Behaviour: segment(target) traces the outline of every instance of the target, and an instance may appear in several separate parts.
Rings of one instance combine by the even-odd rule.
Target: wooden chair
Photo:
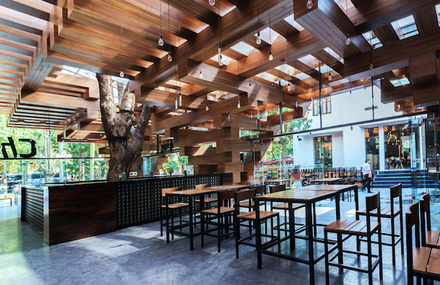
[[[205,208],[211,208],[211,204],[218,201],[218,199],[216,198],[210,197],[206,197],[204,198]],[[210,187],[210,184],[200,184],[195,186],[195,189],[201,189],[205,188]],[[195,203],[200,203],[200,200],[196,198]]]
[[[215,208],[208,209],[201,211],[201,219],[202,223],[201,230],[201,242],[202,248],[204,245],[204,236],[206,235],[210,236],[217,237],[218,243],[218,252],[222,251],[221,250],[221,240],[224,238],[234,234],[234,223],[229,223],[231,217],[232,219],[235,212],[235,208],[226,206],[230,200],[234,198],[234,191],[220,191],[218,197],[219,205]],[[214,231],[218,231],[216,235],[210,233]],[[209,229],[209,225],[214,225],[214,228]],[[215,218],[218,222],[212,222]]]
[[[256,196],[263,195],[265,194],[266,190],[266,186],[264,185],[259,185],[261,186],[250,187],[250,189],[254,188],[256,192]],[[254,206],[254,202],[251,200],[248,201],[240,202],[239,207],[243,208],[247,208],[250,211]],[[266,205],[266,203],[262,201],[260,201],[260,205]]]
[[[271,211],[278,210],[283,210],[284,212],[285,222],[283,223],[280,222],[278,226],[280,227],[284,224],[284,229],[281,230],[285,231],[288,231],[287,227],[288,221],[287,217],[287,213],[289,209],[289,203],[283,202],[285,203],[281,203],[274,205],[273,206],[271,202]],[[293,221],[295,221],[295,211],[297,210],[305,207],[305,204],[293,203],[292,202],[293,212]],[[277,186],[271,188],[272,193],[280,192],[281,191],[285,191],[285,185],[277,185]],[[293,226],[295,227],[295,225],[299,225],[303,226],[305,224],[297,224],[295,222]],[[314,212],[316,216],[316,213],[315,209],[314,207]]]
[[[419,205],[419,203],[414,203],[407,208],[406,215],[406,232],[407,254],[407,285],[414,285],[414,277],[418,278],[416,283],[421,284],[421,279],[424,278],[424,284],[427,284],[427,280],[435,280],[440,281],[440,248],[421,247],[420,236]],[[415,244],[415,248],[413,248],[413,229],[414,227]]]
[[[402,201],[402,183],[394,186],[390,187],[390,207],[381,207],[380,212],[381,218],[390,219],[391,225],[391,233],[386,233],[382,232],[382,234],[391,237],[391,243],[382,242],[383,245],[392,246],[392,262],[394,266],[396,263],[396,252],[395,248],[400,241],[401,248],[401,254],[404,255],[403,232],[403,224]],[[366,208],[356,211],[356,216],[357,220],[360,216],[366,216]],[[399,218],[400,224],[400,234],[396,234],[395,229],[396,219]],[[399,208],[395,209],[395,199],[398,199]],[[371,214],[373,216],[377,216],[377,211],[374,210]],[[359,239],[358,242],[365,241],[366,240]]]
[[[379,266],[379,271],[380,279],[383,279],[382,245],[381,240],[381,226],[380,222],[381,218],[380,207],[380,194],[379,192],[366,198],[366,221],[360,220],[350,220],[340,219],[332,223],[324,228],[325,257],[326,277],[326,285],[330,284],[329,279],[329,265],[345,269],[355,270],[359,272],[368,273],[369,279],[369,284],[373,285],[373,273],[376,267]],[[365,236],[367,239],[367,244],[368,248],[366,253],[358,251],[349,251],[343,249],[343,242],[352,236]],[[368,269],[343,264],[343,253],[358,254],[358,258],[363,255],[368,257]],[[374,233],[378,233],[378,255],[372,255],[372,237]],[[328,233],[337,233],[337,243],[333,248],[329,250]],[[371,221],[372,213],[377,208],[377,222]],[[329,255],[333,251],[337,252],[331,258]],[[331,262],[338,257],[338,263]],[[347,235],[347,238],[342,239],[342,235]],[[372,257],[376,258],[373,263]]]
[[[239,245],[242,244],[250,246],[256,247],[261,244],[261,241],[257,241],[253,243],[246,241],[251,239],[256,235],[251,233],[248,237],[241,238],[240,231],[241,221],[251,221],[255,230],[255,227],[260,227],[260,225],[256,225],[256,211],[251,211],[241,214],[240,213],[240,207],[239,205],[241,201],[252,200],[256,197],[256,189],[249,189],[249,190],[234,192],[235,212],[235,216],[234,227],[236,242],[236,258],[239,259]],[[264,211],[260,211],[260,221],[266,223],[271,218],[271,234],[269,235],[267,230],[262,236],[270,238],[270,242],[274,242],[274,227],[273,218],[277,217],[279,223],[279,213]],[[280,231],[278,228],[278,239],[280,236]],[[280,251],[280,244],[279,249]]]
[[[165,205],[166,194],[171,192],[180,191],[180,187],[177,187],[173,188],[165,188],[161,190],[162,203],[161,208],[161,219],[160,224],[161,236],[163,236],[163,226],[168,226],[164,222],[164,215],[163,210],[167,211],[166,210],[166,203]],[[182,214],[182,209],[183,209],[189,206],[189,204],[187,203],[169,203],[168,205],[168,209],[171,210],[171,218],[172,228],[174,228],[174,210],[179,210],[179,222],[181,226],[182,224],[182,218],[181,220]]]
[[[440,231],[431,229],[430,205],[430,198],[429,194],[424,194],[420,199],[420,208],[421,224],[421,228],[422,246],[436,248],[440,248]]]

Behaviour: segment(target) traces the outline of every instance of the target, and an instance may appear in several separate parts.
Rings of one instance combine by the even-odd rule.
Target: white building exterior
[[[313,119],[310,132],[293,136],[295,164],[299,164],[303,168],[311,168],[315,167],[315,155],[313,138],[321,136],[332,135],[332,167],[359,167],[363,165],[366,159],[365,128],[379,127],[379,154],[380,170],[385,170],[385,144],[384,139],[383,126],[399,124],[408,122],[408,118],[392,119],[393,116],[401,116],[402,112],[395,112],[393,103],[383,105],[380,101],[380,90],[374,85],[374,105],[378,107],[374,111],[374,119],[391,118],[390,120],[374,122],[368,122],[373,120],[373,115],[371,110],[372,102],[372,94],[371,87],[354,90],[350,95],[350,92],[332,96],[331,99],[331,113],[322,115],[322,128],[335,127],[331,129],[312,131],[320,128],[320,116],[313,116],[313,111],[309,109],[309,118]],[[337,127],[348,123],[354,123],[350,126]],[[370,107],[370,110],[365,110],[366,107]]]

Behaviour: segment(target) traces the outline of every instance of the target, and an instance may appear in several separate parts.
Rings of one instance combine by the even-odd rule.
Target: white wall
[[[332,166],[335,167],[341,167],[345,166],[344,163],[344,153],[343,138],[343,134],[341,133],[334,133],[336,134],[332,134]]]
[[[371,87],[367,87],[369,88],[354,90],[351,95],[349,92],[337,95],[331,97],[331,102],[332,110],[330,114],[322,115],[322,127],[338,126],[339,125],[351,122],[359,122],[371,120],[373,119],[371,110],[365,111],[365,107],[371,107],[372,103],[371,91]],[[389,117],[396,115],[401,115],[401,112],[394,112],[394,104],[382,104],[380,101],[380,89],[374,86],[374,104],[379,108],[374,110],[375,119]],[[313,120],[311,129],[320,128],[320,121],[319,116],[313,116],[313,112],[310,112],[310,116]]]

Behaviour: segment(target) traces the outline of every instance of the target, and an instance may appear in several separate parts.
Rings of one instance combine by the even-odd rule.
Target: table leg
[[[310,284],[315,284],[314,279],[314,260],[313,235],[312,212],[312,203],[307,203],[306,206],[306,223],[308,240],[309,254],[309,266]]]
[[[257,198],[254,202],[254,209],[256,212],[255,230],[256,230],[256,240],[257,260],[257,265],[258,269],[261,269],[262,267],[262,259],[261,240],[261,227],[260,216],[259,201]],[[267,224],[267,219],[266,222]]]
[[[165,203],[166,219],[166,241],[168,244],[170,240],[169,233],[169,224],[168,203],[169,205],[168,200],[168,195],[166,195],[165,199]]]
[[[338,257],[338,261],[341,265],[343,262],[343,257],[342,238],[342,234],[338,233],[337,235],[338,251],[339,252]],[[338,221],[341,217],[340,208],[340,193],[337,193],[335,198],[335,202],[336,218]]]
[[[189,199],[189,226],[190,244],[190,250],[192,250],[194,249],[193,234],[193,200],[191,196]],[[202,203],[199,203],[202,205],[199,207],[203,208]]]
[[[295,249],[295,225],[294,214],[293,203],[291,202],[289,202],[289,223],[290,241],[290,253],[292,253]]]

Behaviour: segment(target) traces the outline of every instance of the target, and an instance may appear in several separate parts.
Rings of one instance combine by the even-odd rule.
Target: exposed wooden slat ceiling
[[[378,77],[387,88],[396,88],[390,82],[405,77],[416,87],[404,96],[393,95],[396,102],[410,100],[414,109],[437,104],[440,96],[434,89],[422,93],[419,88],[425,81],[436,87],[437,52],[440,48],[439,26],[436,6],[440,1],[428,0],[413,1],[391,0],[364,1],[352,0],[313,0],[313,9],[306,9],[307,0],[265,0],[217,1],[215,6],[209,5],[207,0],[105,0],[2,0],[0,12],[0,113],[10,115],[10,126],[17,126],[26,119],[25,114],[39,117],[42,127],[70,124],[74,121],[99,119],[98,111],[94,109],[84,114],[83,104],[97,101],[95,86],[85,80],[80,82],[60,76],[63,65],[118,76],[121,66],[139,103],[155,105],[160,116],[204,109],[206,105],[245,93],[253,94],[258,101],[277,105],[277,100],[292,104],[319,96],[319,63],[322,72],[321,79],[326,94],[370,83],[362,78]],[[392,22],[413,15],[418,34],[401,40]],[[69,100],[80,114],[63,113],[62,100],[44,103],[45,93]],[[371,30],[383,46],[374,50],[363,33]],[[220,67],[216,58],[219,38],[221,42],[224,65]],[[176,110],[174,106],[175,95],[180,92],[184,95],[183,105]],[[42,106],[48,106],[53,115],[44,117]],[[427,92],[432,95],[434,104],[428,102],[425,95],[415,95]],[[257,31],[262,36],[261,44],[256,43]],[[163,36],[164,46],[158,46],[159,35]],[[350,34],[351,45],[344,44]],[[167,59],[169,51],[173,59],[170,63]],[[421,62],[426,62],[431,68],[426,68]],[[398,90],[391,90],[393,94],[399,94]],[[268,60],[271,52],[274,60]],[[39,127],[37,121],[31,126]],[[375,67],[370,69],[371,60]]]

